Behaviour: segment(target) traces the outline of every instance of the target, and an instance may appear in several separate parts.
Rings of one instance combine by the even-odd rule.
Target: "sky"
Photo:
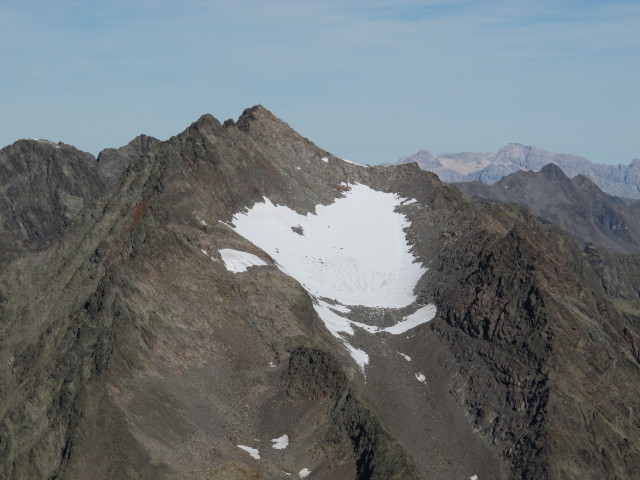
[[[122,146],[142,132],[164,140],[181,132],[206,112],[221,120],[238,117],[245,108],[260,103],[313,142],[340,157],[363,164],[391,162],[424,148],[435,154],[468,151],[490,152],[512,142],[583,156],[598,163],[625,164],[640,156],[640,1],[636,0],[458,0],[415,1],[411,0],[229,0],[0,0],[0,147],[22,138],[40,138],[68,143],[96,155],[102,148]]]

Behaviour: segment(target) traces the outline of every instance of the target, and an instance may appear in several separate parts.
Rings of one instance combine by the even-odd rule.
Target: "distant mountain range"
[[[491,186],[477,181],[460,183],[455,183],[456,187],[475,198],[518,204],[526,208],[546,222],[560,226],[582,247],[592,243],[605,250],[622,253],[640,253],[640,202],[622,199],[603,192],[594,182],[582,175],[569,179],[556,164],[550,163],[537,172],[529,171],[521,171],[508,175]]]
[[[523,170],[539,171],[549,163],[557,164],[568,177],[583,175],[589,178],[605,192],[624,198],[640,199],[640,159],[635,159],[628,165],[609,165],[594,163],[582,157],[566,154],[549,152],[539,148],[515,143],[511,143],[492,153],[477,153],[473,152],[455,153],[445,153],[436,157],[426,150],[422,150],[410,156],[400,158],[397,163],[401,164],[415,162],[423,169],[437,174],[443,182],[458,182],[479,181],[486,184],[493,184],[508,174]]]

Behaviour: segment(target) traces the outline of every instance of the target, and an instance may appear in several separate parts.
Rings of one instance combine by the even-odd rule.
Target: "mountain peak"
[[[252,129],[255,124],[259,124],[263,125],[268,124],[276,124],[285,125],[290,128],[286,123],[281,120],[270,111],[261,105],[255,105],[244,110],[236,123],[236,125],[240,130],[247,131]]]
[[[104,149],[99,153],[97,158],[98,166],[109,182],[114,182],[125,169],[132,160],[148,152],[161,142],[159,139],[144,134],[140,134],[133,139],[128,144],[118,148],[110,148]]]
[[[568,177],[558,165],[554,163],[549,163],[543,167],[539,172],[548,178],[553,178],[565,180],[568,180]]]

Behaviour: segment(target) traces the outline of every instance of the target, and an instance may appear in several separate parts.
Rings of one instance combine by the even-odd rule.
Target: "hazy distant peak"
[[[611,194],[625,198],[640,198],[640,160],[636,159],[629,165],[608,165],[594,163],[583,157],[562,153],[550,152],[535,146],[529,146],[517,143],[510,143],[500,148],[497,152],[489,153],[466,152],[456,153],[445,153],[437,156],[425,155],[422,150],[413,155],[400,158],[397,163],[417,162],[422,169],[436,173],[444,182],[458,182],[479,181],[489,185],[495,183],[505,176],[520,170],[540,171],[545,165],[554,164],[570,178],[580,175],[584,175],[591,179],[603,190]]]

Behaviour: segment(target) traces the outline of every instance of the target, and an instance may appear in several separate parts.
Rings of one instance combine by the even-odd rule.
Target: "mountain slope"
[[[528,209],[543,220],[561,227],[567,232],[583,247],[588,243],[593,243],[603,249],[620,253],[640,253],[640,204],[623,200],[604,193],[588,178],[580,175],[570,180],[556,164],[548,164],[539,172],[523,171],[511,174],[491,186],[479,182],[459,183],[455,186],[472,197],[505,202],[514,202]]]
[[[436,173],[444,182],[459,182],[478,181],[488,184],[492,184],[509,174],[522,170],[538,171],[550,163],[558,165],[568,177],[582,175],[590,179],[604,191],[612,195],[624,198],[640,199],[640,159],[635,159],[628,165],[608,165],[593,163],[582,157],[572,155],[549,152],[539,148],[514,143],[502,147],[498,152],[488,153],[446,153],[436,157],[426,150],[422,150],[413,155],[399,158],[398,164],[417,162],[422,169]]]
[[[54,243],[35,255],[22,255],[0,272],[0,460],[0,477],[15,478],[288,478],[311,471],[311,479],[394,478],[632,478],[640,463],[634,409],[638,409],[638,303],[630,298],[624,309],[608,294],[588,260],[559,230],[543,225],[516,207],[474,204],[454,188],[412,165],[368,168],[341,161],[301,136],[260,106],[223,125],[207,114],[179,135],[132,161],[114,188],[106,191],[98,208],[86,208]],[[411,295],[390,308],[329,298],[285,264],[289,248],[265,245],[241,228],[240,219],[268,206],[301,222],[280,228],[266,215],[261,228],[264,236],[324,238],[311,226],[327,207],[342,205],[368,189],[390,203],[405,236],[381,256],[413,255],[423,270]],[[344,243],[338,258],[358,260],[359,247]],[[333,257],[312,248],[320,270]],[[368,363],[359,364],[353,356],[355,349],[367,353]],[[434,304],[434,319],[415,316]]]

